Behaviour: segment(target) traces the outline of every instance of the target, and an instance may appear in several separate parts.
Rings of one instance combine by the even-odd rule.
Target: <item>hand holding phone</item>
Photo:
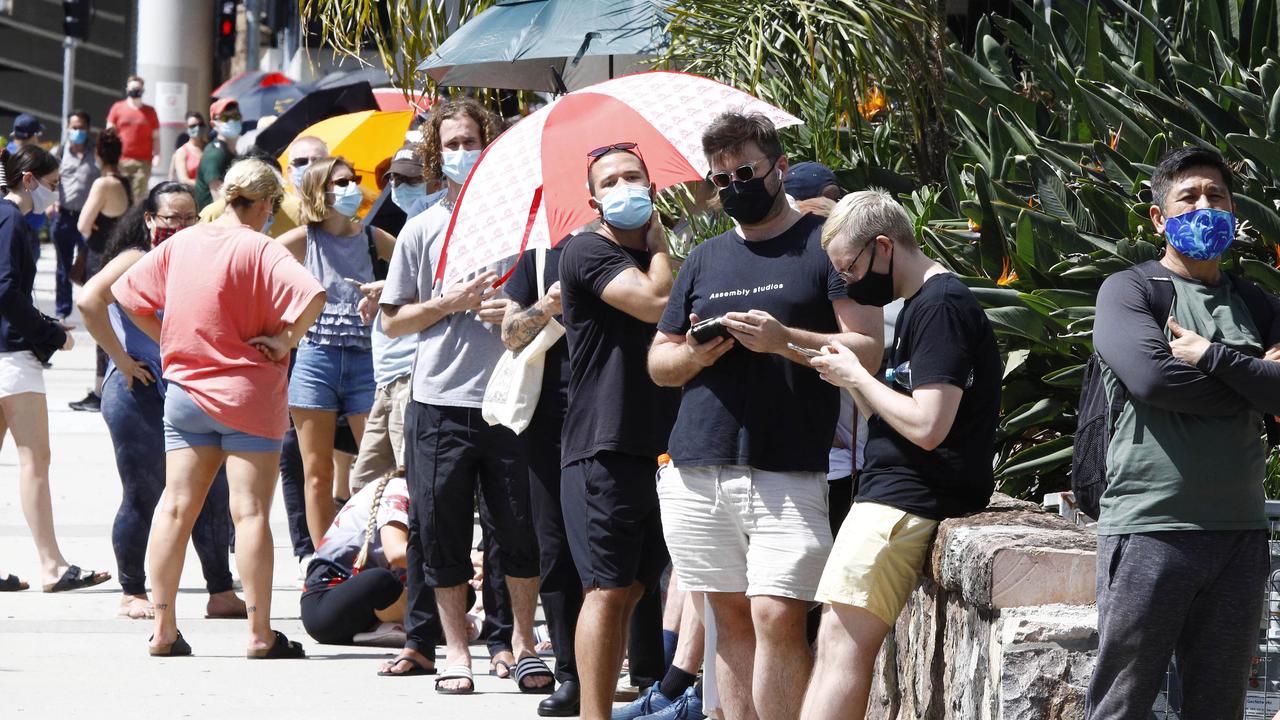
[[[730,337],[728,330],[723,324],[724,315],[721,315],[701,321],[692,326],[690,330],[690,334],[694,341],[700,344],[708,342],[718,337]]]
[[[823,354],[820,350],[816,350],[799,346],[794,343],[788,342],[787,347],[791,350],[809,358],[817,357]]]

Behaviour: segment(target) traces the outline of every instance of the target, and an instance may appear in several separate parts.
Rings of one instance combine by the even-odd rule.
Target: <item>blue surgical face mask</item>
[[[242,134],[242,124],[240,120],[232,120],[230,121],[219,121],[215,123],[215,128],[219,136],[225,139],[232,139],[238,137]]]
[[[398,185],[393,184],[391,193],[393,202],[407,214],[408,214],[415,205],[426,197],[426,184],[422,183],[414,184],[402,183]]]
[[[290,166],[290,180],[293,187],[300,191],[302,182],[303,176],[310,164],[302,166]]]
[[[604,222],[616,228],[627,230],[640,228],[652,218],[653,207],[649,186],[625,184],[618,184],[608,192],[603,199],[598,201]]]
[[[1218,257],[1226,251],[1234,240],[1236,225],[1234,216],[1231,212],[1203,207],[1166,219],[1165,232],[1169,245],[1185,256],[1197,260],[1210,260]]]
[[[355,181],[348,183],[346,187],[335,187],[333,191],[333,201],[330,206],[343,217],[353,217],[359,209],[363,199],[363,195],[358,184]]]
[[[268,218],[261,229],[261,233],[268,234],[270,229],[274,222],[275,215],[273,212]]]
[[[74,129],[69,132],[68,139],[73,145],[85,145],[88,138],[88,131],[85,129]]]
[[[460,185],[464,183],[481,154],[481,150],[463,150],[451,151],[447,150],[442,152],[442,172],[451,180]]]

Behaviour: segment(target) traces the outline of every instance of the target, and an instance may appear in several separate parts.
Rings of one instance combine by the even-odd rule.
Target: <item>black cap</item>
[[[807,200],[821,195],[824,189],[831,185],[840,186],[833,171],[823,164],[816,162],[803,162],[791,166],[784,178],[784,188],[786,193],[797,200]]]

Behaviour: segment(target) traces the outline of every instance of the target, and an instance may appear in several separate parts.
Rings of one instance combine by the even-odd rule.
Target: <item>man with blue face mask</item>
[[[1112,418],[1098,530],[1097,579],[1100,648],[1088,695],[1088,717],[1094,720],[1147,719],[1174,652],[1183,690],[1182,717],[1239,717],[1244,715],[1245,683],[1257,644],[1264,585],[1270,566],[1263,484],[1267,451],[1262,437],[1263,417],[1280,413],[1280,362],[1279,302],[1250,282],[1220,269],[1220,258],[1236,237],[1231,171],[1216,151],[1188,146],[1165,155],[1151,177],[1151,223],[1167,240],[1164,257],[1108,277],[1099,293],[1093,337],[1109,402],[1123,408]]]
[[[50,231],[57,255],[55,313],[62,320],[72,312],[72,289],[70,273],[77,247],[82,247],[84,241],[77,228],[79,214],[88,196],[90,187],[100,174],[92,148],[88,145],[90,121],[88,113],[82,110],[75,110],[68,117],[64,143],[54,152],[60,163],[59,200],[54,209]]]
[[[236,143],[242,132],[242,118],[238,104],[234,99],[218,99],[209,109],[218,136],[205,147],[197,173],[195,183],[197,205],[202,210],[221,196],[220,191],[222,179],[236,156]]]
[[[578,234],[564,247],[558,265],[563,318],[570,364],[567,407],[562,431],[560,494],[565,533],[584,593],[574,640],[583,720],[608,718],[630,617],[640,597],[655,586],[668,563],[654,479],[658,455],[665,451],[679,396],[676,391],[655,387],[644,366],[647,347],[672,286],[673,264],[667,248],[666,231],[653,207],[654,191],[639,148],[634,142],[620,142],[593,150],[587,157],[588,204],[601,215],[598,230]]]

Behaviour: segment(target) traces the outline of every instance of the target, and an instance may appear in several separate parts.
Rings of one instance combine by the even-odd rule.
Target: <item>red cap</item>
[[[224,112],[229,106],[235,106],[238,110],[238,102],[233,98],[223,98],[217,100],[210,105],[210,119],[212,120]]]

